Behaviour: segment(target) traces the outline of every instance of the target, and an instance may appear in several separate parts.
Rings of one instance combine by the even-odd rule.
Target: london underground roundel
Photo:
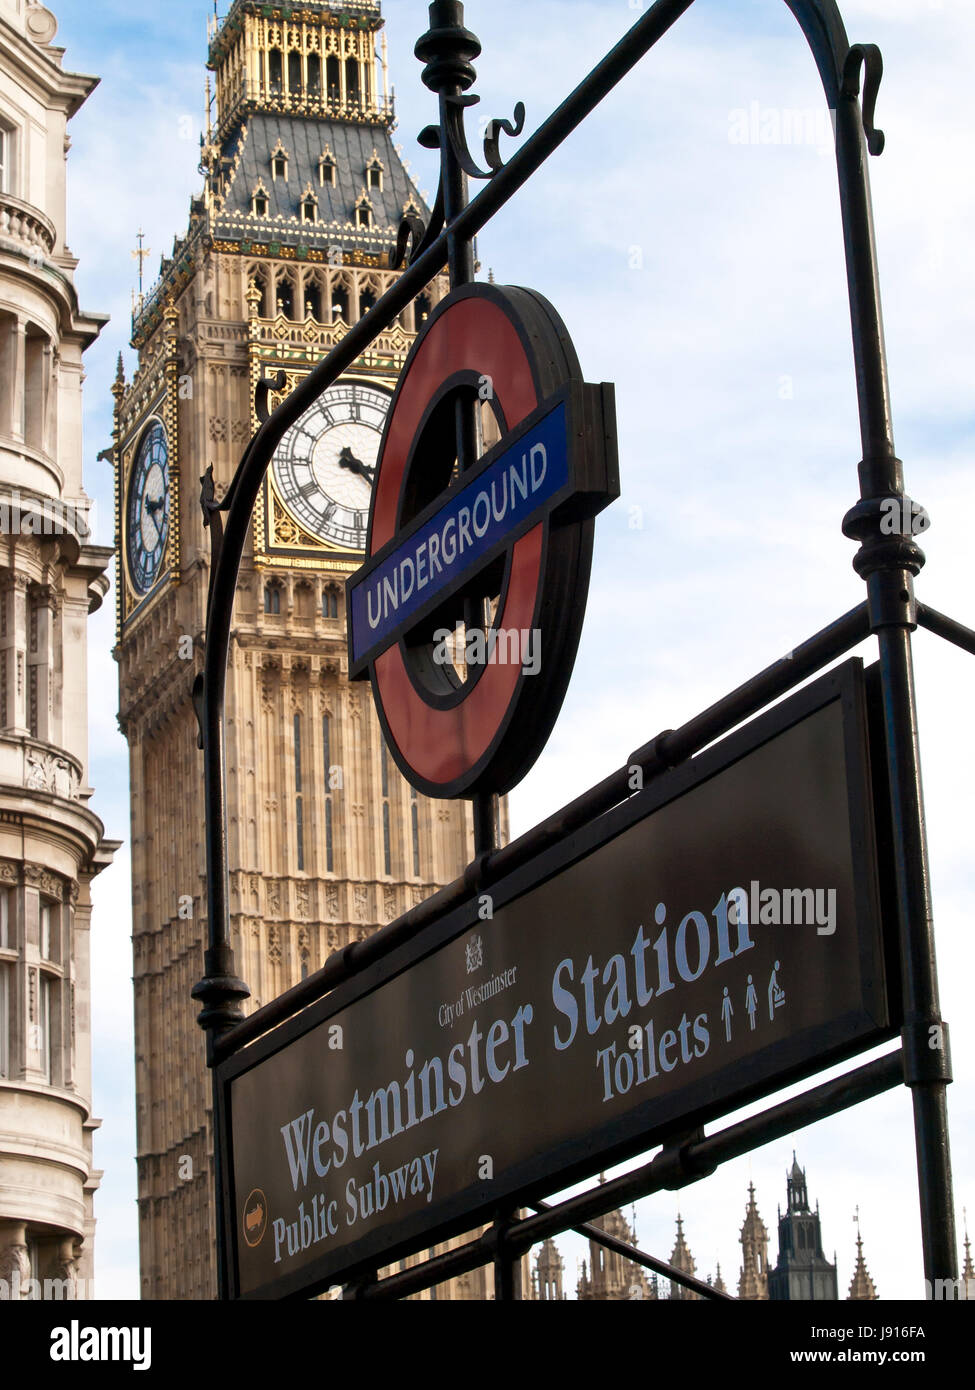
[[[507,791],[524,776],[546,744],[564,699],[581,632],[589,583],[595,515],[619,495],[613,386],[585,384],[567,330],[551,305],[532,290],[477,284],[457,289],[437,307],[412,348],[394,398],[381,444],[369,520],[366,563],[348,583],[350,677],[370,679],[388,745],[406,779],[428,795],[446,798]]]

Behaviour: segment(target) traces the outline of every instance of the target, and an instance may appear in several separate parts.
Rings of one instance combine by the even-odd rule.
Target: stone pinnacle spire
[[[768,1231],[757,1209],[754,1184],[750,1182],[748,1190],[749,1195],[744,1222],[741,1229],[740,1240],[742,1247],[742,1264],[739,1277],[738,1298],[748,1300],[768,1300]]]
[[[867,1269],[863,1255],[862,1239],[858,1228],[857,1243],[857,1258],[848,1296],[848,1301],[876,1301],[878,1297],[874,1283]]]
[[[674,1268],[686,1274],[693,1275],[697,1272],[694,1260],[684,1236],[682,1219],[679,1213],[677,1219],[677,1234],[674,1247],[669,1262]],[[671,1299],[682,1300],[696,1300],[701,1296],[671,1280]]]

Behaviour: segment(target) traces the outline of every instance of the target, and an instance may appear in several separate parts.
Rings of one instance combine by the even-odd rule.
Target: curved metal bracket
[[[281,392],[287,384],[287,375],[283,370],[279,370],[272,379],[263,375],[259,380],[255,389],[255,409],[259,422],[263,425],[270,417],[270,412],[268,400],[271,391]]]
[[[436,199],[428,225],[416,214],[406,212],[399,226],[396,246],[389,254],[389,268],[395,270],[406,264],[410,266],[434,244],[443,229],[444,223],[444,206],[443,183],[441,178]]]
[[[876,156],[881,154],[885,146],[885,136],[883,131],[876,128],[874,122],[876,103],[883,74],[883,60],[879,46],[872,44],[855,44],[849,50],[844,63],[842,85],[842,95],[857,98],[860,92],[860,71],[862,63],[865,69],[863,88],[862,119],[864,132],[870,154]]]
[[[507,137],[516,138],[523,133],[526,119],[526,109],[524,103],[520,101],[515,104],[513,123],[503,118],[492,119],[487,125],[484,143],[485,159],[494,173],[500,172],[504,167],[505,162],[500,158],[499,147],[500,136],[503,132]]]
[[[469,95],[445,95],[444,106],[448,138],[460,166],[469,177],[480,180],[490,180],[506,166],[500,155],[499,146],[501,132],[515,138],[524,131],[526,112],[525,104],[519,101],[514,108],[514,122],[496,118],[488,122],[484,140],[484,152],[489,168],[483,171],[474,160],[469,148],[464,122],[464,110],[479,103],[480,97]]]

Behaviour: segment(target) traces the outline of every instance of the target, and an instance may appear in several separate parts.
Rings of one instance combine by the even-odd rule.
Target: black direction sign
[[[654,1144],[668,1131],[714,1117],[895,1034],[896,1006],[887,997],[862,665],[853,660],[642,792],[429,929],[428,933],[220,1067],[220,1094],[229,1119],[230,1263],[236,1297],[275,1297],[311,1293],[373,1258],[393,1258],[476,1224],[497,1207],[553,1191]]]

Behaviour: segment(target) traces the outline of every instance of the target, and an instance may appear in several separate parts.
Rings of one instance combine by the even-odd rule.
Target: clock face
[[[169,459],[165,432],[161,421],[153,420],[145,432],[139,445],[130,480],[127,514],[127,544],[129,565],[133,585],[140,595],[148,593],[159,576],[166,550],[169,533]]]
[[[379,448],[392,396],[383,388],[360,382],[341,382],[328,389],[284,437],[273,459],[273,475],[278,490],[292,517],[309,533],[337,548],[364,553],[369,511]]]

